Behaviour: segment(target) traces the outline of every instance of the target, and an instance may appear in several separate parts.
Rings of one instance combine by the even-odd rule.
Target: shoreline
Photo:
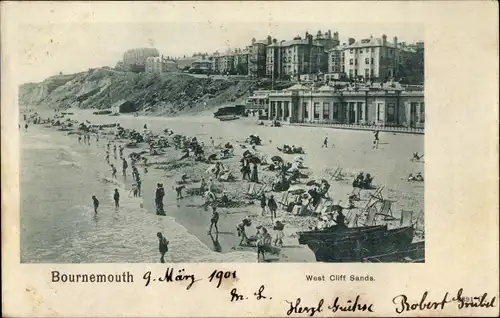
[[[165,155],[159,156],[149,156],[149,173],[142,175],[142,164],[136,164],[141,173],[143,208],[155,215],[154,198],[154,191],[158,182],[162,182],[166,191],[164,201],[166,214],[174,219],[211,250],[216,252],[220,248],[221,253],[240,251],[256,253],[256,248],[238,247],[239,239],[236,232],[236,226],[246,215],[252,219],[252,228],[247,231],[248,236],[255,234],[255,225],[262,225],[272,230],[271,221],[268,215],[263,218],[260,214],[260,204],[257,199],[253,204],[244,204],[240,207],[232,208],[218,208],[220,215],[218,237],[207,235],[212,211],[209,207],[207,212],[200,206],[204,200],[200,197],[187,197],[177,201],[172,185],[182,174],[187,173],[198,177],[203,175],[208,165],[193,161],[192,157],[187,160],[189,164],[184,167],[170,171],[155,168],[154,162],[167,162],[179,157],[180,151],[167,147]],[[288,134],[293,133],[300,137],[303,129],[287,125],[281,128],[274,128],[259,126],[249,118],[243,121],[224,123],[200,116],[186,116],[178,122],[172,118],[145,116],[135,117],[126,115],[112,118],[107,116],[87,116],[94,123],[117,121],[125,128],[134,128],[140,130],[144,122],[148,122],[148,126],[156,126],[149,129],[156,133],[161,132],[165,126],[180,125],[173,132],[196,137],[205,143],[205,150],[207,154],[216,149],[208,145],[208,136],[213,136],[216,142],[229,141],[234,145],[235,156],[221,161],[231,170],[237,181],[233,182],[216,182],[216,185],[221,187],[233,197],[238,197],[244,201],[244,193],[249,183],[241,180],[239,170],[239,159],[245,148],[241,147],[242,140],[226,134],[226,130],[236,129],[265,133],[268,137],[285,139]],[[313,218],[296,216],[279,209],[278,218],[285,222],[285,237],[280,257],[268,256],[274,261],[287,262],[316,262],[314,255],[307,246],[298,244],[296,232],[307,228]],[[345,156],[349,157],[353,155],[334,145],[329,149],[312,151],[314,146],[306,143],[307,152],[305,156],[307,169],[303,170],[313,179],[326,178],[326,169],[334,169],[335,165],[340,166],[341,163],[330,160],[328,155],[314,156],[315,152],[320,151],[339,155],[339,160]],[[358,170],[351,167],[344,168],[348,181],[332,181],[330,191],[335,202],[343,201],[346,205],[346,197],[351,191],[350,179]],[[288,161],[295,156],[279,153],[275,147],[280,144],[264,137],[262,146],[256,147],[258,153],[264,153],[270,156],[278,154]],[[387,188],[388,198],[401,196],[400,189]],[[265,172],[262,165],[259,171],[261,182],[269,178],[272,173]],[[328,130],[323,127],[314,127],[306,132],[314,135]],[[128,158],[129,152],[137,150],[125,148],[124,156]],[[365,133],[357,132],[355,138],[365,138]],[[418,193],[412,193],[410,200],[418,199]],[[363,191],[363,198],[369,197],[370,191]],[[277,202],[283,193],[274,193]],[[188,185],[188,187],[198,186],[199,182]],[[196,126],[198,130],[193,132],[191,126]],[[378,158],[381,151],[372,154]],[[207,129],[216,129],[209,134]],[[394,180],[394,176],[389,176],[389,181]],[[413,205],[410,201],[403,206]],[[118,140],[119,144],[126,140]],[[359,209],[364,202],[360,202]]]

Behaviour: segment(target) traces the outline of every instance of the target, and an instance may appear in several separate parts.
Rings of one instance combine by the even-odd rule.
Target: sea
[[[170,242],[165,262],[256,262],[256,253],[245,251],[215,252],[188,231],[172,217],[158,216],[154,212],[141,208],[143,198],[128,197],[130,187],[123,182],[119,165],[116,181],[110,178],[109,166],[105,163],[104,152],[106,142],[103,138],[98,146],[93,136],[90,146],[78,143],[77,136],[38,125],[31,125],[26,132],[21,129],[21,158],[20,181],[21,207],[20,221],[21,231],[21,263],[158,263],[160,258],[156,233],[161,232],[167,235]],[[94,215],[91,196],[97,193],[100,203],[98,215]],[[115,209],[112,198],[115,187],[121,193],[119,209]],[[141,127],[145,122],[155,126],[149,118],[140,119],[129,117],[130,121]],[[79,119],[93,117],[84,112]],[[158,128],[166,125],[157,123]]]
[[[99,146],[93,138],[90,146],[78,144],[76,136],[39,125],[31,125],[27,132],[20,130],[21,165],[20,176],[21,212],[20,216],[21,236],[21,263],[157,263],[160,259],[158,247],[157,231],[166,234],[170,242],[166,262],[257,262],[255,252],[230,250],[218,253],[191,233],[171,216],[157,216],[155,212],[144,208],[152,205],[154,189],[146,189],[143,198],[128,197],[130,184],[125,184],[118,165],[117,181],[110,179],[110,172],[105,160],[105,140],[101,138]],[[424,172],[424,164],[409,161],[413,152],[424,152],[424,136],[389,133],[380,133],[380,149],[372,149],[373,135],[371,131],[355,131],[308,127],[278,127],[258,126],[255,118],[226,122],[220,122],[211,116],[198,116],[169,118],[122,115],[114,117],[93,115],[90,110],[69,110],[74,112],[71,118],[80,121],[88,120],[96,124],[119,122],[122,127],[142,130],[144,125],[156,133],[168,128],[176,132],[196,137],[208,145],[212,136],[217,144],[229,140],[243,142],[250,134],[259,135],[272,155],[279,153],[275,148],[284,144],[293,144],[306,147],[306,165],[316,169],[343,167],[345,172],[356,173],[360,171],[368,172],[375,176],[375,183],[386,185],[388,195],[398,201],[392,206],[398,210],[409,208],[418,212],[424,209],[424,186],[406,182],[407,173]],[[120,206],[118,210],[114,208],[112,196],[115,188],[121,193]],[[95,193],[100,201],[99,214],[94,216],[91,198]],[[167,191],[166,203],[175,201],[173,191]],[[329,136],[329,149],[321,148],[325,136]],[[343,193],[334,193],[335,197],[342,197]],[[168,209],[181,208],[174,205]],[[43,118],[49,117],[40,112]]]

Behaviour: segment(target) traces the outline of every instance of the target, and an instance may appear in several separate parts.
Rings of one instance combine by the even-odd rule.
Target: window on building
[[[372,77],[373,79],[374,75],[374,71],[372,68],[370,71],[370,77]]]
[[[363,114],[363,104],[362,102],[358,102],[357,105],[357,110],[358,114],[357,116],[358,120],[362,120],[364,119]]]
[[[371,64],[374,64],[374,58],[371,58]]]
[[[360,49],[360,53],[363,53],[363,49]]]
[[[365,78],[368,78],[370,75],[370,70],[369,69],[365,69]]]
[[[330,105],[329,102],[324,102],[323,105],[323,118],[325,119],[329,119],[330,110],[329,105]]]
[[[387,121],[390,122],[395,122],[395,104],[393,103],[388,103],[387,112]]]
[[[354,61],[352,58],[349,60],[350,65],[353,65]]]
[[[377,121],[381,121],[382,119],[382,103],[378,103],[377,106]]]
[[[423,123],[425,122],[425,107],[424,102],[421,102],[420,105],[420,122]]]
[[[369,64],[370,61],[369,58],[365,58],[365,64]]]
[[[308,103],[306,102],[303,103],[304,115],[304,119],[308,119],[309,115],[308,108]]]
[[[340,104],[341,103],[334,103],[333,106],[333,117],[334,119],[338,119]]]
[[[349,77],[352,78],[353,78],[354,74],[354,72],[351,68],[349,71]]]
[[[319,102],[315,102],[314,105],[314,119],[319,119],[320,111],[320,104]]]

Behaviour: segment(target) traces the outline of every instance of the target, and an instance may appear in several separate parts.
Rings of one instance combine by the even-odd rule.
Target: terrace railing
[[[316,121],[310,121],[294,122],[290,125],[304,126],[321,127],[328,127],[340,129],[363,130],[368,130],[372,131],[375,130],[391,132],[395,132],[417,134],[424,134],[425,132],[424,128],[416,127],[412,127],[389,125],[382,125],[360,124],[353,124],[337,123],[326,121],[314,120]]]

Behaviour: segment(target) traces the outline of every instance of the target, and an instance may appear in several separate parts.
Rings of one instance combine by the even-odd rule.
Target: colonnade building
[[[419,128],[424,128],[425,117],[424,91],[408,91],[401,89],[380,89],[360,88],[356,90],[338,90],[326,85],[317,89],[313,89],[301,84],[297,84],[286,90],[268,92],[267,113],[269,118],[294,123],[315,123],[350,124],[384,126],[393,126]]]

